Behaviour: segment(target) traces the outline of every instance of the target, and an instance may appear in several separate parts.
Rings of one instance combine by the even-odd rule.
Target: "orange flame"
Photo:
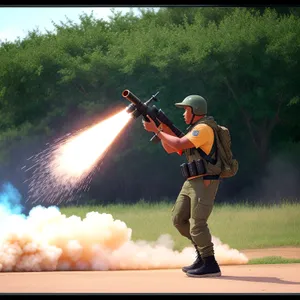
[[[75,181],[89,173],[94,166],[103,155],[107,149],[127,124],[131,118],[131,115],[126,112],[126,110],[124,110],[95,125],[81,133],[69,139],[57,149],[52,161],[51,168],[56,173],[56,177],[62,180]]]

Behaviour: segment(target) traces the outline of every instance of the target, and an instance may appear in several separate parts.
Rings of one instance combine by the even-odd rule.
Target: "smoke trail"
[[[173,250],[174,243],[169,235],[161,235],[155,242],[143,241],[131,241],[132,231],[123,221],[114,219],[112,215],[104,212],[90,212],[82,219],[77,216],[68,217],[60,212],[58,208],[54,206],[46,208],[41,206],[34,207],[29,213],[28,217],[18,214],[20,210],[20,195],[12,185],[6,185],[0,197],[4,200],[0,207],[5,208],[6,216],[0,218],[0,271],[4,272],[11,271],[43,271],[66,270],[135,270],[179,268],[192,262],[194,258],[194,249],[189,247],[180,252]],[[247,257],[238,251],[223,244],[215,237],[214,242],[216,246],[216,258],[220,264],[244,264],[248,262]]]

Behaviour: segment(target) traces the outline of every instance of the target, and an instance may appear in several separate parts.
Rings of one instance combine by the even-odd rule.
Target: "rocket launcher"
[[[127,89],[122,92],[122,96],[132,103],[126,107],[126,111],[131,114],[134,119],[136,119],[141,116],[142,116],[145,121],[148,122],[150,121],[148,116],[153,120],[157,127],[162,123],[169,127],[174,134],[178,137],[183,137],[184,133],[174,125],[172,121],[168,118],[162,110],[157,108],[155,105],[151,105],[153,101],[158,102],[157,96],[159,92],[154,95],[147,101],[143,102],[136,96],[130,91]],[[158,136],[154,135],[150,140],[151,142],[158,143],[160,140]]]

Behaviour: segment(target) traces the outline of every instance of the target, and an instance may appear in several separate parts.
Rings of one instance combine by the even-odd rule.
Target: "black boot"
[[[203,261],[196,245],[194,245],[194,246],[196,250],[196,259],[192,265],[183,267],[182,270],[182,271],[186,273],[188,271],[199,268],[203,265]]]
[[[192,277],[216,277],[221,276],[221,271],[217,262],[214,256],[210,256],[203,258],[203,262],[204,262],[202,266],[196,269],[192,269],[192,270],[186,272],[187,276]]]

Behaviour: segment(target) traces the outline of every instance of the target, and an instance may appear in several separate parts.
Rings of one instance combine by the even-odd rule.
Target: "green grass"
[[[300,246],[300,203],[296,204],[285,204],[269,206],[231,205],[224,205],[216,206],[210,218],[210,225],[213,235],[221,238],[222,241],[237,249],[274,247],[285,246]]]
[[[267,206],[257,205],[253,206],[244,204],[236,205],[216,204],[212,213],[209,219],[209,225],[212,235],[220,239],[222,243],[228,244],[231,247],[239,250],[244,249],[273,247],[286,246],[300,246],[300,203],[290,204],[286,204]],[[161,234],[170,234],[174,242],[174,250],[181,250],[185,247],[190,245],[189,241],[179,234],[172,224],[171,215],[171,211],[173,204],[166,202],[162,202],[155,204],[150,204],[142,201],[134,205],[119,204],[115,205],[99,206],[65,207],[60,209],[62,213],[68,216],[75,215],[85,218],[86,213],[93,211],[112,214],[114,218],[125,222],[127,226],[132,229],[132,240],[137,240],[156,241]]]
[[[248,264],[283,264],[296,263],[300,263],[300,259],[296,259],[284,258],[277,256],[271,256],[267,257],[251,259],[249,260]]]

